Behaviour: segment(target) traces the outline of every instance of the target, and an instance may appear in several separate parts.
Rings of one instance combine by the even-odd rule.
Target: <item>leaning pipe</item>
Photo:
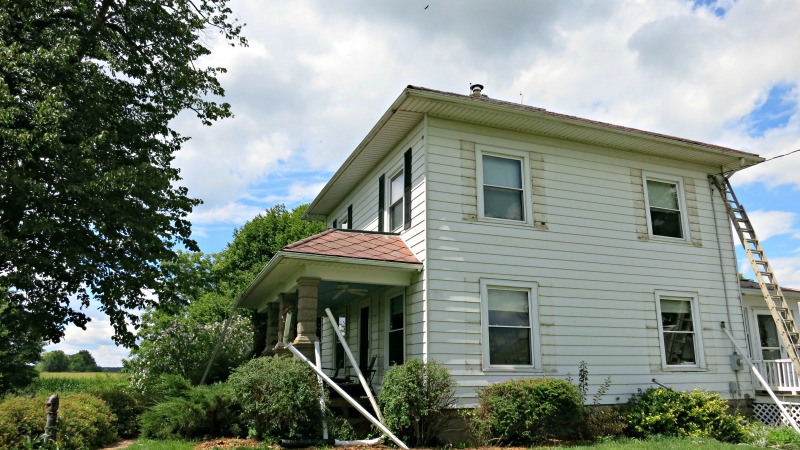
[[[376,400],[357,363],[344,337],[336,324],[336,320],[331,311],[330,308],[326,308],[325,311],[328,317],[334,331],[345,352],[348,357],[351,364],[356,373],[360,383],[366,394],[374,410],[379,421],[385,425],[385,421]]]
[[[379,421],[367,411],[354,399],[349,395],[312,362],[290,343],[286,343],[285,348],[291,352],[296,357],[307,364],[328,384],[349,403],[374,425],[385,434],[397,445],[404,450],[408,450],[408,447],[387,428]]]

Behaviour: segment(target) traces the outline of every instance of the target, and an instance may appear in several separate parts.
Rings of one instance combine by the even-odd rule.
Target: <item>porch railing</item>
[[[794,370],[790,359],[781,359],[779,360],[754,360],[753,363],[772,389],[777,392],[788,392],[794,394],[800,393],[800,381]]]

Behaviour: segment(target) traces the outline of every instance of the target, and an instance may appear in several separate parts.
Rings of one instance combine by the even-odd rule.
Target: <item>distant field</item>
[[[101,377],[109,377],[113,379],[123,379],[127,377],[127,374],[116,372],[117,373],[105,372],[43,372],[39,374],[41,378],[66,378],[79,379]]]

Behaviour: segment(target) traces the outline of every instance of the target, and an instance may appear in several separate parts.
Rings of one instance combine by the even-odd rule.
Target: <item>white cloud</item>
[[[761,242],[765,241],[771,237],[786,234],[795,234],[799,231],[796,227],[795,222],[798,216],[797,213],[785,211],[773,211],[755,210],[747,213],[754,228],[757,232],[758,237]]]
[[[116,347],[110,339],[113,334],[113,328],[108,320],[94,319],[86,325],[86,331],[74,325],[66,326],[64,339],[59,343],[46,346],[45,351],[61,350],[69,355],[74,354],[81,350],[86,350],[91,353],[98,365],[105,367],[121,367],[121,359],[128,356],[129,350],[122,347]]]
[[[207,209],[192,213],[189,217],[189,220],[200,225],[205,224],[215,224],[224,223],[236,225],[240,225],[255,217],[255,216],[264,211],[264,207],[245,205],[241,203],[233,202],[214,209]]]

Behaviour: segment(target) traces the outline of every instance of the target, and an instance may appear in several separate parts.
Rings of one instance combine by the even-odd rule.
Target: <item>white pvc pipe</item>
[[[780,400],[776,396],[765,380],[756,368],[752,361],[745,352],[743,352],[726,326],[724,321],[720,324],[723,330],[727,335],[738,353],[742,356],[748,364],[752,372],[764,387],[781,412],[784,417],[792,427],[796,433],[800,434],[800,429],[795,421],[785,408]]]
[[[325,391],[324,382],[321,377],[317,376],[318,383],[320,387],[320,396],[319,401],[322,414],[323,439],[328,439],[328,430],[326,421],[325,417],[326,413],[325,396]],[[315,360],[317,369],[321,371],[321,354],[320,343],[318,340],[314,342]]]
[[[354,399],[349,395],[313,363],[291,344],[285,344],[285,348],[292,352],[294,356],[308,364],[316,373],[338,393],[374,425],[390,438],[394,443],[404,450],[408,450],[408,447],[379,421],[367,411]]]
[[[366,381],[344,337],[338,327],[334,316],[329,308],[326,308],[325,311],[331,323],[333,329],[337,337],[342,344],[344,350],[350,361],[351,365],[354,369],[363,388],[380,422],[385,425],[385,421],[381,413],[373,394]]]

